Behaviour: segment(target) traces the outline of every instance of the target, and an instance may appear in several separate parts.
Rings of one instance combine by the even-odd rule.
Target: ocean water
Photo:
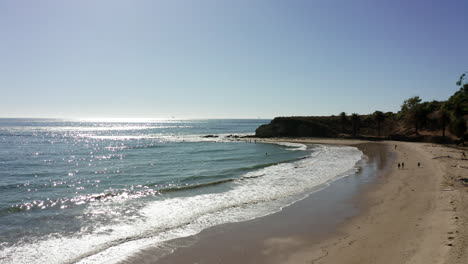
[[[0,119],[0,263],[115,263],[148,246],[156,246],[167,240],[195,234],[208,227],[224,223],[249,220],[276,212],[336,179],[354,173],[356,164],[364,155],[357,148],[349,147],[279,143],[275,144],[246,142],[232,135],[240,136],[254,134],[255,129],[270,120],[62,120],[40,119]]]

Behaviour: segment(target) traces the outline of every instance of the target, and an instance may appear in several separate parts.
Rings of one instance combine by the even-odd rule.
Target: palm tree
[[[356,136],[358,132],[359,134],[360,122],[361,120],[359,115],[357,113],[353,113],[351,116],[351,120],[353,129],[353,136]]]
[[[340,120],[342,128],[342,132],[345,133],[345,126],[347,125],[348,121],[348,120],[347,116],[345,112],[341,112],[339,116],[340,116]]]
[[[381,127],[381,123],[383,123],[385,119],[385,116],[383,112],[379,111],[375,111],[373,114],[374,120],[376,121],[377,125],[378,133],[379,138],[381,134],[380,135]]]

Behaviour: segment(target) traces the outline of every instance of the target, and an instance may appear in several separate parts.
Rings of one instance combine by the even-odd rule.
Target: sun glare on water
[[[174,119],[168,118],[79,118],[78,121],[85,122],[89,122],[110,123],[142,123],[161,122],[165,122],[173,120]]]

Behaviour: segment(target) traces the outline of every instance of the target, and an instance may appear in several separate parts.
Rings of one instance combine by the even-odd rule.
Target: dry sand
[[[286,263],[440,263],[468,263],[468,231],[467,226],[468,206],[468,188],[461,183],[459,178],[468,176],[468,160],[461,160],[461,150],[427,143],[383,142],[391,147],[397,144],[396,155],[392,170],[385,176],[384,182],[366,194],[365,199],[369,204],[368,209],[342,226],[337,234],[311,247],[304,248],[291,253]],[[340,140],[322,140],[318,142],[314,140],[296,140],[301,142],[330,143],[345,143]],[[405,162],[405,169],[397,169],[397,162]],[[422,166],[418,168],[417,162],[421,162]],[[358,142],[347,142],[352,145]]]
[[[311,139],[270,139],[267,141],[282,141],[325,144],[354,145],[362,149],[378,146],[386,151],[386,156],[393,156],[383,173],[369,187],[361,183],[357,184],[351,179],[338,181],[331,186],[291,206],[276,214],[242,223],[229,224],[208,229],[196,236],[177,240],[172,245],[181,244],[185,246],[162,258],[157,257],[157,249],[147,251],[128,259],[126,263],[307,263],[357,263],[361,264],[372,263],[439,263],[462,264],[468,263],[468,188],[463,185],[459,178],[468,176],[468,160],[461,160],[461,150],[425,143],[387,142],[372,143],[355,140]],[[404,169],[397,169],[397,162],[405,162]],[[317,220],[314,216],[318,212],[326,221]],[[342,191],[351,193],[341,196],[335,194]],[[350,201],[344,201],[342,197],[355,197]],[[352,195],[354,189],[360,195]],[[328,202],[335,205],[331,210]],[[347,188],[350,184],[355,184],[355,187]],[[419,161],[422,167],[416,166]]]

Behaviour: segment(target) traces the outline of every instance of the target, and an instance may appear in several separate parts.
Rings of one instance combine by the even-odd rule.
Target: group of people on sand
[[[405,163],[403,162],[400,163],[400,161],[397,166],[398,166],[398,169],[404,169],[405,165]],[[419,161],[417,164],[418,168],[422,165],[421,164]],[[395,143],[394,149],[397,149],[397,145]]]
[[[398,168],[399,169],[404,169],[405,163],[403,162],[397,164]],[[419,161],[417,164],[418,168],[422,165],[421,164]]]
[[[403,170],[404,168],[404,162],[400,163],[402,164],[398,163],[398,169],[400,169],[400,166]]]

